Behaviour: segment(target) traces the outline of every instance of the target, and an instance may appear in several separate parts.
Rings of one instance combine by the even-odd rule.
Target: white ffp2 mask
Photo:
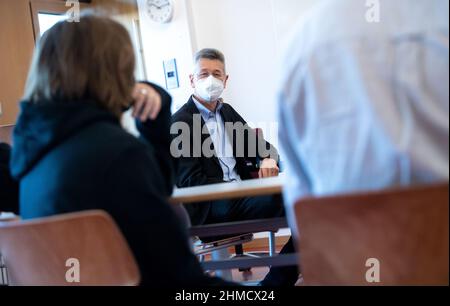
[[[208,78],[197,80],[195,84],[195,88],[197,93],[201,98],[207,102],[212,102],[217,101],[220,97],[224,90],[224,85],[222,81],[210,75]]]

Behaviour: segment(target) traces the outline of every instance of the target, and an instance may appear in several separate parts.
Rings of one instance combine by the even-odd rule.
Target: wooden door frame
[[[30,0],[30,9],[33,27],[34,36],[35,42],[37,41],[40,36],[40,32],[38,14],[41,13],[53,14],[58,15],[62,15],[66,14],[70,7],[66,5],[66,1],[62,0]],[[80,8],[81,10],[91,7],[86,3],[80,3]]]

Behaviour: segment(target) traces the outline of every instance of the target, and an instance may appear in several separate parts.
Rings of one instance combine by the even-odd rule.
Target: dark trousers
[[[275,195],[273,196],[265,196],[251,197],[228,200],[222,200],[213,202],[209,213],[204,224],[209,224],[249,220],[271,218],[281,217],[285,216],[285,212],[281,196]],[[261,284],[265,286],[293,286],[297,280],[298,276],[298,271],[297,266],[288,266],[284,267],[272,267]],[[291,253],[295,252],[293,242],[291,237],[281,250],[279,254]],[[225,237],[213,237],[215,238],[201,239],[206,242],[214,240],[218,240]]]

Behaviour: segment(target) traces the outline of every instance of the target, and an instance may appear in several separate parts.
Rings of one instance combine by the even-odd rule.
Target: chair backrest
[[[140,278],[138,267],[126,241],[111,217],[105,212],[96,210],[61,215],[27,221],[9,222],[0,223],[0,253],[5,263],[8,272],[10,285],[138,285]]]
[[[297,241],[300,254],[299,258],[305,284],[324,285],[449,285],[449,220],[448,183],[438,185],[355,194],[301,199],[294,205]]]

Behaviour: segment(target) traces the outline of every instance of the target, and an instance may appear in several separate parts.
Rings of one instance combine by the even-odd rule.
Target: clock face
[[[156,22],[161,23],[165,23],[170,21],[172,17],[173,13],[173,5],[171,0],[147,0],[147,11],[151,19]]]

